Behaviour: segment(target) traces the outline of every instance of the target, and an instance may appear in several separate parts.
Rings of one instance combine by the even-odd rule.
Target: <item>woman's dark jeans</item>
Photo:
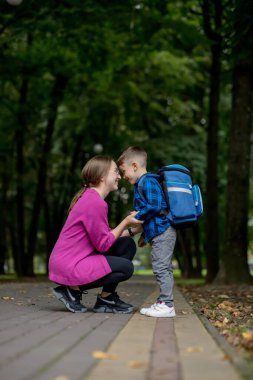
[[[82,291],[95,288],[102,287],[104,292],[114,293],[119,282],[125,281],[133,275],[134,269],[132,261],[135,255],[136,251],[136,247],[135,243],[133,239],[129,237],[122,237],[116,240],[116,241],[108,251],[102,254],[105,256],[112,271],[111,273],[93,282],[83,285],[79,286],[80,290]]]

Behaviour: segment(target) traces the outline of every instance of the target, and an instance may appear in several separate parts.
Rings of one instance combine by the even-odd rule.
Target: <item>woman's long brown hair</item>
[[[68,212],[70,212],[76,203],[86,190],[86,189],[90,187],[94,187],[98,186],[101,181],[101,178],[107,175],[110,169],[112,161],[113,161],[112,157],[104,155],[97,155],[92,158],[86,163],[81,172],[81,178],[85,186],[77,192],[71,201],[70,206]]]

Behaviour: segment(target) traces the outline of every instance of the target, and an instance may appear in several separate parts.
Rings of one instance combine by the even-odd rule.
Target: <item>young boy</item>
[[[124,151],[119,158],[117,162],[124,179],[134,186],[134,209],[139,213],[134,217],[140,220],[144,220],[143,229],[140,225],[134,228],[130,228],[123,234],[132,236],[143,231],[137,245],[141,247],[150,242],[152,249],[151,253],[152,261],[152,268],[160,287],[160,296],[154,304],[147,308],[141,308],[140,313],[148,316],[157,317],[173,317],[176,315],[173,303],[173,287],[174,281],[172,267],[172,257],[176,239],[176,230],[171,226],[165,211],[167,207],[164,194],[161,186],[153,174],[147,172],[147,154],[143,149],[133,146]],[[141,192],[140,189],[140,178],[142,178],[141,183]]]

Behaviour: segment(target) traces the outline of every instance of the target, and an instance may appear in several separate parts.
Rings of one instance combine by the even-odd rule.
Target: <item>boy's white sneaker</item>
[[[150,307],[145,308],[141,308],[140,311],[141,314],[146,315],[147,311],[148,312],[155,307],[157,303],[152,304]]]
[[[152,305],[148,308],[142,308],[140,311],[140,313],[147,316],[156,317],[175,317],[176,315],[174,307],[170,307],[165,304],[165,302],[160,301]]]

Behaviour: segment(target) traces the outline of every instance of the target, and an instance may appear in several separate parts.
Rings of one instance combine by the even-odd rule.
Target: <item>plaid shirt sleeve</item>
[[[150,219],[159,213],[162,207],[162,201],[163,199],[162,190],[159,184],[156,179],[151,178],[147,178],[143,183],[143,195],[145,199],[145,201],[142,197],[138,197],[138,214],[134,217],[139,220],[144,220],[146,221]]]

